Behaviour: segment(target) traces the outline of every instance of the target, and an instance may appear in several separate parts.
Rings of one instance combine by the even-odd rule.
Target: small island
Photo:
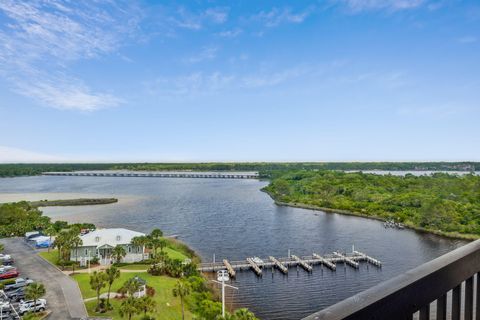
[[[32,201],[29,202],[32,207],[42,207],[63,206],[75,206],[94,205],[98,205],[116,203],[119,201],[115,198],[80,198],[78,199],[52,200],[48,200]]]

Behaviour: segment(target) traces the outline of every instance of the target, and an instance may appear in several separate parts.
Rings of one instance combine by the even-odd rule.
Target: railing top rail
[[[435,300],[462,282],[480,271],[480,239],[466,245],[408,271],[403,274],[382,283],[304,318],[304,320],[333,320],[354,319],[358,320],[367,319],[407,319],[421,307]]]

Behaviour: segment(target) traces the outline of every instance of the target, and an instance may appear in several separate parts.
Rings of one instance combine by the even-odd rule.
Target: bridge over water
[[[45,172],[41,175],[48,176],[76,176],[99,177],[140,177],[163,178],[204,178],[227,179],[258,179],[259,177],[258,173],[213,173],[191,172],[134,172],[136,173],[128,172]]]

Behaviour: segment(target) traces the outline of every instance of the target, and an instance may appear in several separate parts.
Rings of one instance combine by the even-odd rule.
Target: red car
[[[15,278],[19,276],[21,274],[15,269],[13,269],[0,274],[0,279],[2,280],[6,279]]]

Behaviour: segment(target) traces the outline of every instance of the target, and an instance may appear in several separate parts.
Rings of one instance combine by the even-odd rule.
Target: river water
[[[363,263],[358,271],[338,265],[336,273],[316,266],[312,274],[292,268],[287,276],[269,271],[260,279],[249,271],[238,272],[234,285],[240,288],[237,293],[227,289],[227,307],[248,307],[262,319],[298,319],[393,277],[460,246],[466,242],[405,230],[385,229],[380,221],[295,208],[276,206],[268,195],[259,190],[268,183],[264,181],[247,180],[164,178],[65,177],[56,176],[37,176],[0,179],[0,202],[17,200],[60,199],[82,197],[118,197],[119,203],[98,206],[42,208],[45,213],[55,219],[89,222],[105,227],[123,227],[145,232],[158,227],[166,234],[176,235],[198,252],[206,263],[212,260],[215,253],[217,261],[224,258],[239,260],[251,256],[267,257],[271,255],[278,257],[286,257],[290,248],[292,254],[300,255],[325,254],[336,250],[350,251],[353,243],[358,250],[383,261],[381,270]]]

